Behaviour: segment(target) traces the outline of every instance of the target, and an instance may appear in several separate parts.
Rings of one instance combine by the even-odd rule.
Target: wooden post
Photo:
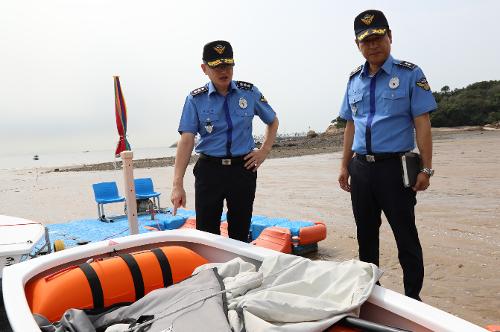
[[[127,208],[128,221],[129,225],[130,235],[138,234],[137,206],[135,189],[133,171],[133,151],[122,151],[120,155],[122,159],[122,163],[124,178],[124,185]]]

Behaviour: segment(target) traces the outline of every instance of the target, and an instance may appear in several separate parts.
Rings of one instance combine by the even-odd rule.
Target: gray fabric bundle
[[[210,269],[201,272],[179,283],[166,288],[158,289],[149,293],[141,299],[130,305],[121,307],[99,315],[87,315],[84,311],[77,309],[70,309],[66,311],[61,320],[56,326],[52,325],[41,326],[43,331],[52,332],[92,332],[96,331],[117,332],[128,331],[130,326],[135,322],[152,318],[152,323],[147,323],[145,327],[133,331],[161,332],[168,331],[211,331],[230,332],[227,316],[227,310],[224,299],[225,295],[221,293],[223,285],[219,279],[216,269]]]

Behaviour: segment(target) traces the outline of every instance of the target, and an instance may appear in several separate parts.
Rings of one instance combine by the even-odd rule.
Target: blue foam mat
[[[104,222],[97,219],[84,219],[58,224],[52,224],[46,225],[49,233],[49,238],[52,243],[57,240],[63,240],[66,247],[70,247],[91,242],[95,242],[117,237],[129,235],[129,228],[127,216],[112,217],[113,222]],[[158,228],[158,224],[161,230],[178,228],[182,226],[187,218],[181,214],[174,216],[169,213],[156,213],[153,221],[150,215],[139,215],[138,218],[139,233],[144,233],[149,231],[143,226],[148,226]]]
[[[89,243],[129,235],[129,228],[127,216],[124,215],[110,218],[113,222],[104,222],[97,219],[83,219],[57,224],[52,224],[46,225],[49,233],[49,239],[52,244],[57,240],[63,240],[66,248]],[[182,227],[186,220],[191,217],[195,216],[195,212],[190,210],[179,209],[176,216],[172,215],[170,210],[166,210],[161,213],[156,213],[153,220],[150,214],[143,214],[138,216],[139,233],[145,233],[150,231],[144,226],[157,228],[161,231],[175,229]],[[296,236],[300,233],[300,228],[314,225],[314,223],[309,221],[294,221],[284,218],[269,218],[265,216],[256,215],[252,216],[250,231],[252,241],[256,239],[266,227],[276,226],[289,228],[292,236]],[[294,247],[294,253],[299,254],[317,249],[317,244],[305,246],[298,246]],[[222,221],[226,221],[226,214],[224,213],[221,218]]]

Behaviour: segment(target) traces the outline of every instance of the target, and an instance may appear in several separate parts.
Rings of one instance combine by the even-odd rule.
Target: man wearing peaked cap
[[[340,187],[351,194],[353,213],[356,224],[360,260],[379,265],[379,229],[381,225],[381,215],[383,211],[393,231],[399,252],[398,257],[403,270],[403,281],[406,295],[419,300],[424,276],[423,254],[415,222],[416,192],[427,190],[430,184],[430,178],[434,172],[432,168],[432,143],[430,114],[437,106],[423,71],[416,65],[406,61],[397,60],[391,56],[392,33],[385,15],[380,10],[367,10],[357,15],[354,21],[355,42],[366,62],[351,72],[342,104],[339,116],[346,120],[344,139],[343,157],[338,178]],[[420,155],[409,152],[415,149],[415,138]],[[408,161],[415,161],[413,169]]]
[[[389,30],[389,25],[387,20],[385,16],[381,11],[375,10],[368,10],[363,12],[356,17],[354,21],[354,28],[357,41],[359,42],[368,37],[373,35],[380,36],[386,35]]]
[[[186,204],[186,194],[183,184],[183,179],[195,142],[195,136],[200,135],[195,151],[200,155],[193,169],[195,180],[195,204],[197,229],[220,235],[220,223],[225,199],[227,207],[228,233],[231,238],[247,242],[256,188],[257,170],[262,164],[270,151],[276,136],[278,125],[278,120],[274,111],[257,87],[251,83],[240,81],[232,81],[234,63],[232,44],[226,41],[218,40],[206,44],[203,49],[201,69],[210,80],[207,84],[192,91],[185,100],[178,130],[181,135],[177,148],[173,186],[171,197],[175,215],[177,208]],[[252,120],[256,114],[267,126],[264,141],[259,149],[255,149],[252,131]]]
[[[202,59],[205,64],[211,68],[215,68],[222,65],[226,65],[233,66],[234,64],[233,51],[231,46],[229,42],[225,41],[216,41],[214,42],[208,43],[204,46]]]

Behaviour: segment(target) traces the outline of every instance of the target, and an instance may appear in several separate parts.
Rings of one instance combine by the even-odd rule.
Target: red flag
[[[115,102],[115,109],[116,123],[119,135],[119,141],[115,153],[115,157],[120,157],[120,152],[127,150],[131,150],[131,149],[126,137],[127,129],[127,114],[125,101],[122,92],[120,82],[118,76],[114,76]]]

